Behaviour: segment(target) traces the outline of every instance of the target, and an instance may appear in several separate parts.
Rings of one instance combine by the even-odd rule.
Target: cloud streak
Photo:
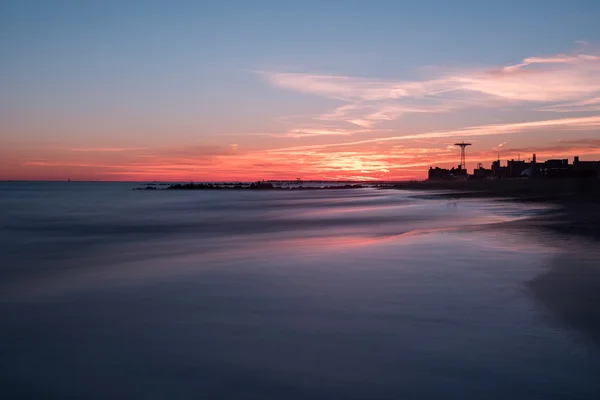
[[[40,176],[40,171],[44,171],[47,177],[90,179],[90,173],[94,179],[111,180],[172,180],[176,181],[286,179],[327,179],[394,180],[423,178],[429,166],[434,165],[448,166],[458,163],[458,152],[454,146],[445,146],[454,142],[450,139],[440,147],[431,147],[431,143],[416,144],[414,139],[399,145],[384,141],[363,143],[364,141],[344,143],[337,147],[300,147],[272,150],[243,151],[226,148],[202,148],[210,157],[200,153],[197,147],[148,150],[142,153],[118,153],[118,159],[106,159],[106,155],[100,153],[80,159],[59,161],[52,158],[30,160],[23,163],[24,171]],[[567,157],[577,155],[600,154],[600,138],[580,138],[560,141],[545,146],[505,148],[473,149],[468,156],[472,162],[489,162],[496,159],[499,150],[503,159],[536,153],[539,158]],[[533,125],[529,124],[495,126],[495,131],[509,128],[514,132],[524,129],[530,129]],[[542,121],[537,127],[555,126],[569,122],[564,120]],[[569,123],[600,124],[600,120],[578,119]],[[478,130],[486,127],[472,127]]]
[[[525,58],[519,63],[506,66],[443,72],[429,79],[417,80],[382,80],[348,76],[302,73],[267,72],[263,74],[269,83],[285,89],[341,101],[343,104],[332,110],[313,117],[314,120],[349,124],[366,129],[375,129],[380,124],[398,119],[407,114],[445,113],[466,108],[485,107],[501,103],[512,104],[531,104],[534,109],[557,112],[600,111],[600,54],[559,54],[554,56]]]
[[[396,141],[426,139],[453,138],[458,139],[468,137],[513,134],[543,128],[567,128],[571,129],[590,128],[600,128],[600,116],[594,116],[592,117],[569,118],[524,122],[518,123],[496,124],[484,125],[469,127],[453,130],[442,130],[399,136],[383,137],[349,142],[312,145],[283,148],[271,150],[272,152],[294,150],[299,150],[329,148],[353,145],[358,145]]]
[[[146,148],[131,148],[109,147],[91,147],[89,148],[71,148],[67,149],[68,151],[77,152],[119,152],[136,151],[143,150]]]
[[[578,101],[565,103],[546,107],[547,108],[541,108],[540,111],[545,111],[565,113],[574,112],[587,112],[600,111],[600,97],[594,97]]]

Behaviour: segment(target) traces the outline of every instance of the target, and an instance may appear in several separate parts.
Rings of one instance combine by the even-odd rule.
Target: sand
[[[579,235],[595,239],[600,239],[600,179],[508,179],[506,180],[472,180],[420,181],[400,183],[389,187],[395,189],[424,191],[428,196],[442,197],[455,199],[468,198],[492,198],[499,201],[513,201],[542,203],[556,205],[555,211],[534,219],[537,224],[563,233]]]

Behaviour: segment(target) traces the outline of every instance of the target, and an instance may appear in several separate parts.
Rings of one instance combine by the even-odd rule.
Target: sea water
[[[413,192],[372,188],[316,191],[134,191],[135,183],[36,183],[12,182],[0,184],[0,398],[184,399],[600,399],[599,246],[582,238],[560,236],[527,223],[525,219],[548,211],[548,206],[480,200],[440,199]]]

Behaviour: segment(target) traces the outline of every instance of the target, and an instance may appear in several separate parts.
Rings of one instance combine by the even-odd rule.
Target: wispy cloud
[[[450,110],[450,105],[431,104],[422,101],[427,95],[436,96],[436,93],[448,90],[447,82],[440,80],[435,80],[418,82],[404,81],[388,81],[372,80],[354,77],[310,74],[300,73],[266,73],[266,77],[272,84],[299,92],[313,94],[343,101],[345,104],[331,111],[314,117],[318,120],[335,121],[345,122],[365,128],[370,128],[379,122],[394,120],[407,113],[435,113]]]
[[[275,85],[300,92],[313,94],[346,101],[352,103],[352,108],[359,108],[361,104],[365,106],[373,106],[373,102],[414,99],[423,99],[455,91],[480,93],[509,100],[530,101],[545,101],[564,100],[599,91],[600,82],[597,78],[600,71],[600,56],[591,54],[580,54],[572,56],[561,55],[550,57],[533,57],[524,59],[522,63],[502,67],[441,74],[434,79],[415,81],[400,80],[396,81],[367,79],[355,77],[298,73],[266,73],[267,79]],[[429,104],[418,106],[404,104],[406,111],[413,109],[417,112],[430,111]]]
[[[109,165],[105,163],[76,162],[64,161],[26,161],[21,164],[25,166],[46,167],[69,167],[88,168],[92,167],[101,168],[122,168],[122,165]]]
[[[66,149],[67,151],[80,152],[119,152],[134,151],[143,150],[146,148],[132,148],[110,147],[90,147],[88,148],[70,148]]]
[[[599,111],[600,104],[600,54],[560,54],[546,57],[527,57],[521,62],[513,65],[457,71],[442,71],[432,78],[420,80],[382,80],[348,76],[302,73],[267,72],[263,74],[271,84],[294,91],[338,100],[344,103],[332,110],[314,116],[313,120],[351,124],[366,129],[374,129],[382,123],[399,119],[406,114],[443,113],[466,108],[490,106],[499,102],[532,104],[532,109],[561,112],[580,111]]]
[[[496,146],[495,146],[491,149],[494,151],[498,151],[504,148],[507,143],[505,140],[504,142],[500,143]]]
[[[593,97],[586,99],[582,100],[573,102],[569,102],[550,106],[540,109],[540,111],[545,111],[566,113],[571,112],[581,112],[600,111],[600,97]]]
[[[315,94],[336,99],[350,101],[355,100],[370,101],[404,97],[408,95],[403,82],[383,81],[371,80],[360,78],[343,76],[327,75],[319,75],[303,73],[267,73],[266,76],[269,81],[275,85],[300,92]]]
[[[285,136],[294,137],[301,137],[324,136],[328,136],[332,135],[339,136],[346,136],[354,134],[369,131],[364,129],[350,129],[328,128],[296,128],[298,129],[293,129],[286,133]]]
[[[340,121],[371,130],[378,124],[382,122],[396,120],[406,114],[415,113],[442,113],[452,110],[453,106],[449,104],[444,105],[438,104],[420,105],[409,105],[397,104],[388,101],[371,103],[365,102],[348,104],[341,106],[330,112],[314,117],[318,120],[329,121]]]
[[[442,130],[399,136],[384,137],[341,143],[334,143],[292,147],[276,149],[270,151],[283,151],[303,149],[315,149],[368,144],[395,141],[426,139],[453,138],[459,139],[468,137],[513,134],[543,128],[555,128],[559,127],[572,129],[587,128],[596,128],[600,127],[600,116],[594,116],[592,117],[568,118],[515,123],[482,125],[452,130]]]
[[[513,72],[522,68],[525,67],[537,64],[573,64],[578,63],[584,61],[600,61],[600,56],[595,55],[579,54],[570,56],[561,54],[551,57],[533,57],[525,58],[522,63],[505,67],[502,69],[506,72]]]
[[[474,74],[453,77],[464,85],[464,89],[469,91],[478,92],[508,100],[524,102],[537,102],[542,103],[582,99],[600,92],[600,82],[597,78],[600,73],[600,56],[594,55],[581,54],[572,56],[561,55],[550,57],[537,57],[527,58],[521,63]]]

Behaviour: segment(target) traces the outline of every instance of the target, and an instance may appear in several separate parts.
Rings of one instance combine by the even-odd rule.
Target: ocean
[[[136,183],[0,182],[0,399],[441,399],[600,399],[600,246],[583,238],[561,235],[525,222],[528,218],[548,212],[548,206],[484,200],[441,199],[415,192],[372,188],[312,191],[135,191]]]

